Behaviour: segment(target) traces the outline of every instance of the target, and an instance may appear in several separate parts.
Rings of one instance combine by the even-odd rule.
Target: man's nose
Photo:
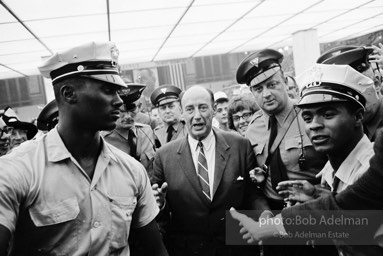
[[[268,88],[264,88],[262,92],[263,97],[265,97],[265,98],[270,96],[271,94],[269,89]]]

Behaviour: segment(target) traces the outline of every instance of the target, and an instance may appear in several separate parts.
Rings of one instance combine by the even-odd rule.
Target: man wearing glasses
[[[10,149],[10,137],[14,128],[5,125],[7,124],[2,120],[4,119],[0,118],[0,156],[2,156],[6,154]]]
[[[179,100],[179,96],[181,92],[181,89],[173,85],[162,85],[153,91],[150,98],[153,105],[158,108],[159,114],[164,123],[163,126],[157,127],[154,132],[161,146],[162,146],[169,142],[185,136],[187,135],[187,130],[184,123],[181,119],[181,108]]]

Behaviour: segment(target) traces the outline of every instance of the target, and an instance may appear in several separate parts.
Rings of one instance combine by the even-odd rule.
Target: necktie
[[[275,116],[270,116],[270,135],[269,140],[268,151],[269,157],[268,155],[269,163],[269,170],[272,186],[275,191],[277,191],[276,188],[277,184],[282,181],[287,180],[288,180],[287,171],[285,166],[281,159],[279,147],[277,147],[275,151],[271,154],[270,150],[274,141],[277,136],[278,132],[278,124],[276,119]]]
[[[278,126],[277,121],[275,117],[276,116],[270,116],[269,121],[270,132],[268,148],[268,152],[270,152],[271,147],[278,133]]]
[[[133,129],[129,129],[128,136],[128,144],[130,148],[130,155],[136,159],[137,159],[137,145],[135,141],[135,135]]]
[[[204,153],[203,146],[202,142],[200,140],[198,143],[199,150],[200,149],[198,157],[198,174],[199,180],[202,190],[203,194],[210,200],[211,200],[210,191],[209,181],[208,170],[207,161]]]
[[[334,173],[332,188],[333,186],[333,190],[331,191],[337,192],[338,187],[340,182],[340,180]]]
[[[173,133],[174,129],[172,125],[170,125],[169,127],[168,125],[167,134],[167,138],[166,142],[169,142],[171,140]]]

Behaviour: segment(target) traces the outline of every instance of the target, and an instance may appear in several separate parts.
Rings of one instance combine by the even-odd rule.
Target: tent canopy
[[[90,41],[114,41],[120,50],[120,64],[127,64],[187,58],[209,55],[251,51],[267,47],[274,48],[292,46],[292,34],[300,30],[317,29],[318,37],[320,43],[349,39],[383,29],[383,1],[374,0],[198,0],[33,0],[1,0],[0,5],[0,79],[38,74],[37,67],[45,57],[57,51]]]

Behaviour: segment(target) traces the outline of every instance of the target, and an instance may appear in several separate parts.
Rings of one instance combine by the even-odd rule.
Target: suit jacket
[[[168,189],[165,208],[161,214],[165,215],[171,212],[171,218],[168,230],[170,244],[169,253],[175,255],[188,255],[194,253],[194,255],[231,255],[225,246],[225,213],[232,207],[239,209],[252,209],[252,203],[257,196],[256,187],[250,182],[249,171],[255,167],[256,161],[249,141],[237,134],[214,130],[216,142],[214,183],[213,192],[213,198],[211,202],[203,195],[190,150],[187,136],[169,143],[159,149],[154,162],[154,182],[160,185],[164,182],[168,182]],[[237,250],[236,255],[240,255]]]

